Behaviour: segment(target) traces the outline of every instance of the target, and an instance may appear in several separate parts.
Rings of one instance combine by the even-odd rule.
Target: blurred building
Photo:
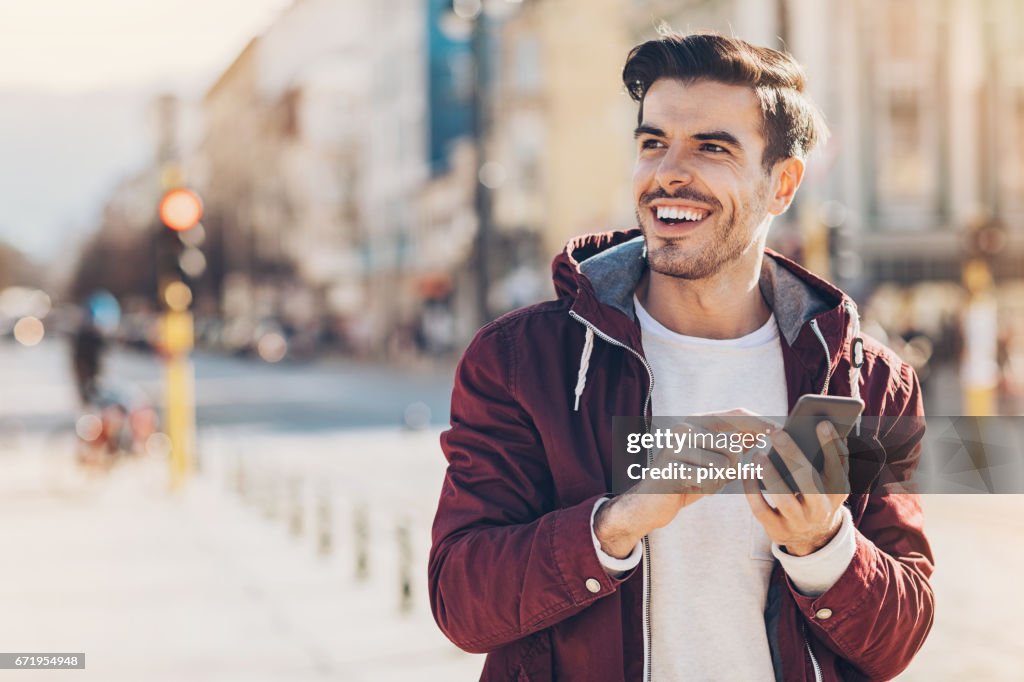
[[[223,294],[225,316],[254,321],[271,316],[298,325],[330,320],[340,335],[359,349],[377,348],[410,316],[415,287],[411,272],[420,263],[412,244],[419,218],[416,201],[429,174],[427,151],[426,6],[417,0],[402,0],[385,4],[334,0],[299,0],[287,9],[264,34],[252,40],[205,96],[206,132],[204,147],[208,221],[223,239],[227,274]]]
[[[426,325],[437,338],[465,338],[479,322],[470,298],[486,285],[494,313],[550,295],[546,264],[574,234],[634,225],[630,183],[636,106],[620,87],[621,68],[630,46],[653,37],[662,21],[679,30],[713,29],[791,51],[807,69],[811,93],[826,112],[833,138],[813,156],[797,204],[773,227],[773,244],[860,295],[882,282],[959,281],[971,225],[999,225],[999,245],[990,257],[998,277],[1019,277],[1024,235],[1024,4],[1010,0],[823,0],[541,0],[470,2],[424,0],[366,3],[349,0],[298,0],[236,58],[206,95],[205,182],[208,224],[224,244],[223,308],[228,317],[330,316],[355,347],[378,348],[385,339],[420,340]],[[486,273],[473,268],[484,243],[489,244]]]
[[[520,244],[520,259],[534,258],[544,267],[575,234],[634,226],[630,184],[633,150],[632,133],[635,106],[621,88],[620,73],[626,55],[632,44],[627,22],[630,3],[623,0],[596,3],[583,0],[547,0],[543,2],[523,2],[520,10],[502,24],[492,103],[493,119],[489,151],[498,171],[494,183],[494,222],[512,245]],[[542,295],[549,295],[550,284],[545,282]]]

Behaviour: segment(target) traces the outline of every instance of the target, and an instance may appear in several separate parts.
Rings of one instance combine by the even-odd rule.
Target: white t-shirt
[[[799,590],[820,596],[840,577],[852,558],[855,547],[854,529],[847,512],[841,532],[825,547],[808,557],[793,557],[774,547],[760,523],[754,518],[739,481],[733,481],[727,491],[738,493],[713,495],[681,510],[670,524],[649,534],[651,570],[651,661],[654,680],[774,679],[763,614],[773,562],[778,557]],[[787,389],[778,329],[773,315],[756,331],[737,339],[715,340],[679,335],[655,321],[635,299],[635,308],[642,332],[643,350],[654,372],[653,415],[678,417],[741,408],[778,419],[788,413]],[[595,535],[594,542],[600,559],[609,571],[627,571],[641,560],[640,546],[626,559],[616,560],[601,551]]]

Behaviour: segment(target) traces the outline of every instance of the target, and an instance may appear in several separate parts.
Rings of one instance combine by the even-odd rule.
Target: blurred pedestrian
[[[87,309],[71,338],[73,372],[79,398],[83,406],[88,405],[95,402],[98,392],[98,382],[105,345],[104,337],[93,316]]]

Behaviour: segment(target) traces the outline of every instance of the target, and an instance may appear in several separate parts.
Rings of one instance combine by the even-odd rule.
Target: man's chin
[[[700,249],[686,248],[676,243],[677,239],[653,245],[649,242],[647,259],[650,269],[656,273],[675,278],[691,280],[702,279],[714,274],[715,267]]]

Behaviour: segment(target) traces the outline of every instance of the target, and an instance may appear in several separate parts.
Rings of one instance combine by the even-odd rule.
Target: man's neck
[[[763,253],[759,250],[749,258],[741,258],[709,278],[698,280],[686,280],[648,271],[637,287],[636,294],[644,308],[654,319],[670,330],[683,335],[712,339],[730,339],[742,337],[760,328],[769,319],[771,312],[760,291],[759,282]]]

